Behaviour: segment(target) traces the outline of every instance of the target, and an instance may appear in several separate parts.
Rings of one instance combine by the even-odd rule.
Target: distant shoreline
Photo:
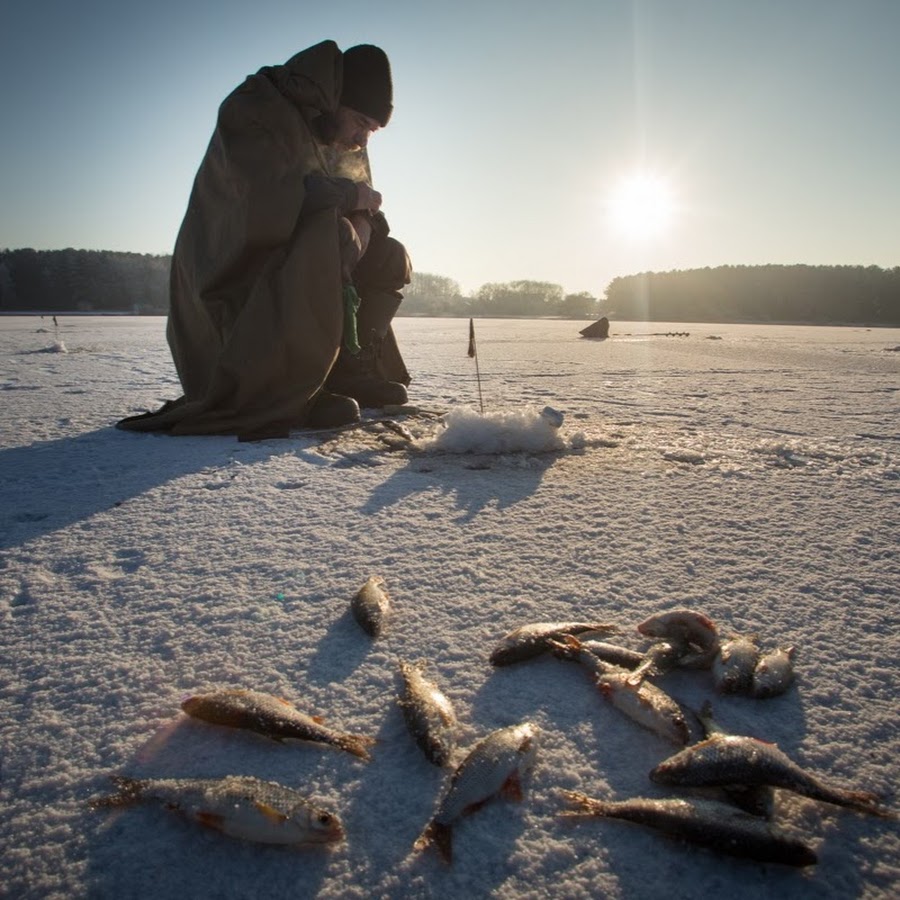
[[[732,325],[816,327],[833,327],[879,329],[899,329],[900,324],[845,321],[826,322],[816,321],[779,321],[750,319],[690,321],[667,319],[624,319],[610,321],[611,330],[617,321],[639,324],[654,325],[663,324],[678,325],[686,328],[690,326],[727,326]],[[0,310],[0,317],[21,317],[56,318],[69,317],[166,318],[167,313],[136,313],[125,311],[74,311]],[[570,321],[574,323],[596,321],[592,318],[570,318],[558,316],[510,316],[492,315],[490,316],[474,316],[470,318],[490,320]],[[407,316],[398,313],[397,318],[422,319],[428,318],[441,319],[466,319],[471,317],[463,314],[455,315],[432,316],[416,314]],[[614,337],[617,333],[612,329],[609,337]]]

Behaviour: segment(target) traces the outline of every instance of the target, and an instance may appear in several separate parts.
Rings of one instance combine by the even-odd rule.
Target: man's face
[[[357,151],[365,148],[371,134],[381,127],[379,122],[362,113],[345,106],[339,106],[335,114],[335,120],[336,130],[333,142],[336,146],[344,150]]]

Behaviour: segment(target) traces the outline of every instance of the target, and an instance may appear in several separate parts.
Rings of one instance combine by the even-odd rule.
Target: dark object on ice
[[[586,338],[595,338],[606,339],[609,335],[609,319],[605,316],[578,332]]]

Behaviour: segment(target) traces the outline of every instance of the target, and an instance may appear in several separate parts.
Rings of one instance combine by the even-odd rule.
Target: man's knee
[[[372,241],[357,267],[354,276],[358,286],[364,286],[387,291],[399,291],[406,285],[410,283],[412,271],[411,263],[404,244],[389,236],[382,239]]]

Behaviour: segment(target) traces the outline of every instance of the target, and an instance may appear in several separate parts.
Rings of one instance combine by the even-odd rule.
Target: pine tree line
[[[400,315],[453,316],[553,316],[586,320],[604,315],[613,320],[680,322],[749,322],[876,325],[900,326],[900,267],[850,266],[767,265],[763,266],[734,266],[631,275],[613,279],[600,300],[587,292],[566,295],[559,284],[525,280],[485,284],[470,296],[464,295],[456,281],[443,276],[417,272],[404,292]],[[171,256],[75,249],[47,251],[0,250],[0,312],[118,312],[166,315]]]

